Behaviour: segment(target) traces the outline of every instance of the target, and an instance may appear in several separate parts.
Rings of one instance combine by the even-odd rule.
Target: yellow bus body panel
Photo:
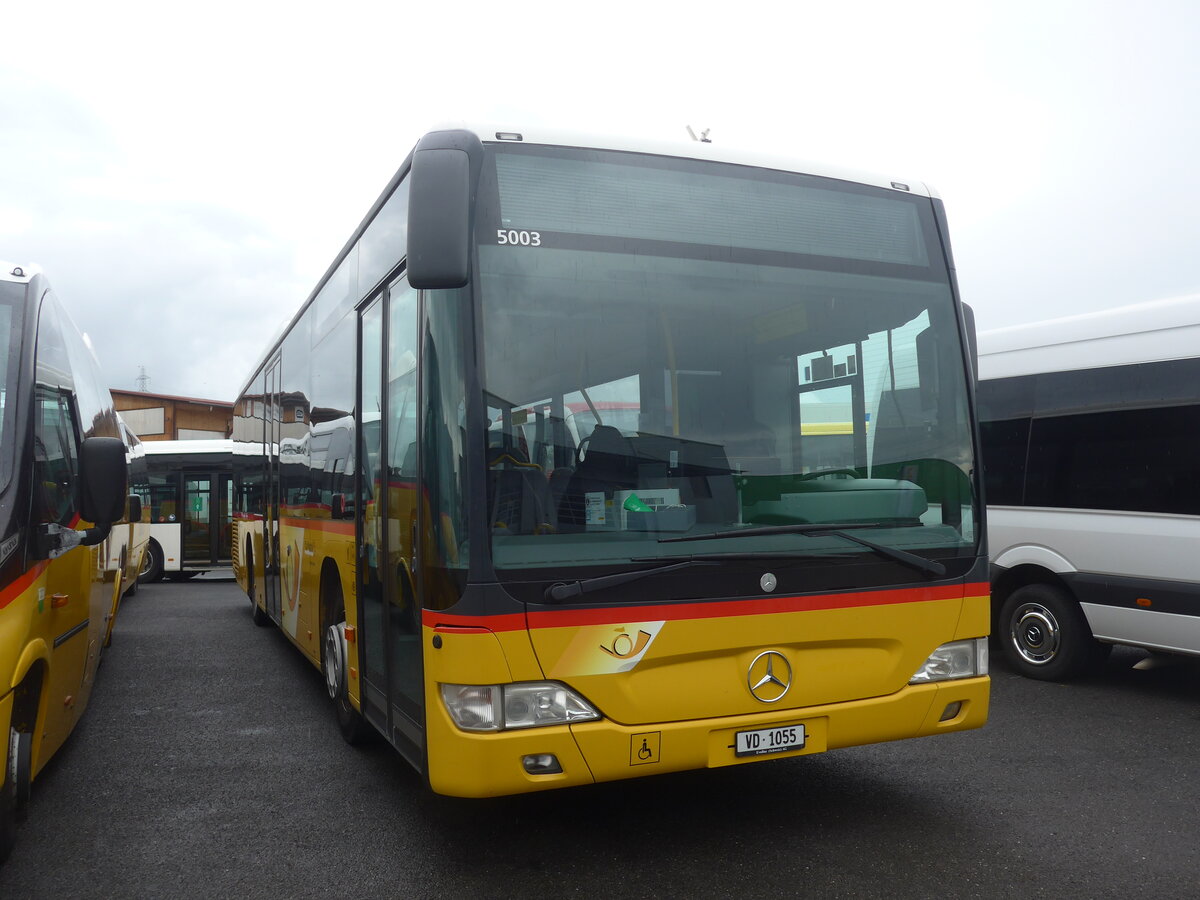
[[[7,735],[11,726],[13,692],[37,665],[45,666],[32,745],[32,768],[34,778],[72,732],[88,702],[113,612],[115,582],[120,573],[107,567],[104,547],[78,547],[55,559],[37,563],[0,593],[0,681],[8,701],[0,726],[0,734]],[[0,748],[0,757],[7,766],[8,740]]]
[[[737,765],[872,743],[972,729],[986,724],[991,684],[987,676],[915,685],[907,682],[938,644],[987,635],[989,597],[976,593],[982,586],[959,587],[960,596],[891,605],[687,619],[657,623],[654,640],[631,670],[586,673],[588,654],[570,649],[593,644],[603,630],[630,636],[627,643],[606,643],[610,650],[634,652],[639,624],[512,629],[496,633],[482,627],[425,627],[428,777],[437,793],[467,797],[496,796],[692,769]],[[571,725],[487,733],[465,733],[454,725],[440,696],[440,683],[497,684],[536,678],[525,673],[528,660],[521,649],[526,634],[549,664],[540,677],[569,684],[606,715],[601,720]],[[750,661],[766,648],[784,651],[794,667],[785,705],[765,704],[751,696],[746,680]],[[803,724],[805,747],[784,753],[738,757],[733,750],[735,732]],[[555,754],[564,771],[554,775],[528,775],[521,761],[526,755]],[[505,652],[513,647],[523,662],[512,666]],[[610,709],[634,713],[627,722],[615,719]]]

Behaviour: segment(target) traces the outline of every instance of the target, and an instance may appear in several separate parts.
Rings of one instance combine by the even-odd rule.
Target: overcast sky
[[[1200,291],[1200,115],[1200,6],[1195,0],[938,2],[612,2],[306,3],[212,2],[188,4],[113,2],[23,3],[0,14],[0,260],[40,263],[81,329],[90,335],[113,387],[134,388],[144,365],[151,391],[231,401],[277,325],[294,313],[423,131],[447,120],[484,120],[518,130],[547,126],[688,141],[686,126],[710,130],[714,142],[861,168],[932,184],[946,201],[963,298],[974,306],[982,329]]]

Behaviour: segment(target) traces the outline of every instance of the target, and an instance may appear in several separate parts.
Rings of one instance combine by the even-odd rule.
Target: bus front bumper
[[[442,707],[429,710],[429,781],[435,793],[463,797],[498,796],[704,768],[711,768],[818,753],[828,750],[978,728],[987,722],[991,681],[987,676],[908,686],[893,695],[795,710],[769,711],[755,715],[626,726],[607,720],[565,726],[486,733],[466,733],[455,727]],[[803,725],[803,747],[776,753],[739,756],[735,749],[736,733]],[[552,774],[530,774],[528,761],[553,756],[560,771]]]

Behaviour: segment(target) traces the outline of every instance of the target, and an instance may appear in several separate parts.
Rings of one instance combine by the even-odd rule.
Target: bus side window
[[[75,489],[78,466],[78,449],[70,403],[69,395],[39,387],[37,395],[37,420],[35,424],[35,453],[34,470],[35,492],[35,514],[39,522],[72,525],[75,512]]]

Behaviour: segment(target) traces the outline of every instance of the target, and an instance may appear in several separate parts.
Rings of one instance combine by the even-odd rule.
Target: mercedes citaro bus
[[[121,595],[135,586],[146,536],[138,499],[127,496],[128,474],[141,451],[115,411],[107,385],[89,343],[78,332],[38,268],[0,263],[0,724],[3,783],[0,792],[0,859],[7,858],[14,844],[18,822],[25,816],[33,780],[72,732],[91,696],[102,649],[108,643]]]
[[[259,624],[275,623],[324,675],[343,732],[351,741],[376,730],[417,767],[435,792],[461,796],[497,795],[785,757],[979,727],[988,716],[988,583],[978,486],[969,321],[957,295],[942,203],[924,184],[823,168],[697,142],[680,146],[489,129],[449,129],[424,135],[316,287],[250,373],[234,409],[233,438],[258,454],[240,454],[234,566]],[[827,422],[832,408],[851,421],[835,446],[812,422]]]

